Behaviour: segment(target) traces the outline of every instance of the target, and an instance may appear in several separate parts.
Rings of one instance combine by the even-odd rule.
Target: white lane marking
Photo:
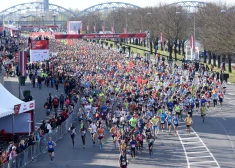
[[[43,123],[36,123],[34,124],[40,125]]]
[[[182,140],[179,134],[178,135],[179,139],[181,143],[182,147],[183,148],[186,159],[188,168],[190,168],[189,161],[188,156],[187,158],[187,153],[185,147],[182,142]]]
[[[183,142],[184,145],[190,144],[201,143],[201,141],[197,141],[193,142]]]
[[[205,144],[199,136],[192,127],[191,129],[195,132],[196,136],[198,136],[198,137],[201,142],[205,147],[206,149],[214,160],[219,168],[220,168],[220,165],[219,164],[213,155]]]
[[[218,168],[220,168],[220,165],[219,164],[213,155],[202,140],[199,136],[194,130],[191,126],[191,132],[193,132],[195,134],[199,141],[193,142],[182,142],[184,141],[181,137],[180,135],[182,135],[178,133],[178,136],[184,151],[186,160],[187,162],[187,167],[190,168],[190,165],[199,163],[201,162],[190,162],[190,159],[193,159],[197,157],[193,157],[193,158],[188,156],[187,149],[203,148],[208,152],[210,156],[207,156],[208,159],[209,157],[213,159],[213,162],[215,162]],[[199,143],[203,145],[198,147],[197,146],[195,147],[191,147],[185,148],[185,145],[189,144],[193,144],[194,143]],[[208,162],[210,161],[205,161]]]
[[[178,134],[185,136],[183,135],[187,135],[189,134],[179,133],[178,131]],[[191,135],[196,133],[192,132],[191,131]]]
[[[221,119],[225,120],[227,119],[223,118]]]
[[[198,137],[190,137],[186,138],[182,138],[182,140],[186,140],[195,139]]]
[[[208,151],[199,151],[197,152],[187,152],[187,154],[191,154],[204,153],[208,153]],[[203,147],[204,147],[204,146],[203,145]]]
[[[191,162],[190,165],[199,164],[210,163],[214,163],[215,162],[216,164],[216,161],[203,161],[201,162]]]
[[[200,148],[204,148],[204,146],[197,146],[195,147],[187,147],[184,149],[195,149]]]
[[[197,156],[195,157],[189,157],[187,158],[192,159],[203,158],[207,158],[212,156]]]

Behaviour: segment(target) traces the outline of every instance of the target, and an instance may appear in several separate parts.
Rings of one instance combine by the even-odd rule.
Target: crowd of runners
[[[58,51],[58,55],[50,60],[50,69],[56,76],[60,83],[63,83],[66,93],[76,92],[79,96],[79,101],[81,105],[78,112],[79,131],[83,147],[85,148],[87,135],[90,134],[94,146],[98,143],[101,151],[110,133],[113,140],[113,148],[118,148],[120,153],[119,162],[121,168],[127,167],[128,163],[127,152],[135,159],[136,154],[143,152],[143,146],[148,145],[149,157],[152,158],[154,143],[163,131],[166,131],[173,136],[177,136],[177,130],[180,123],[184,122],[189,137],[194,114],[200,114],[202,118],[202,122],[205,122],[206,113],[211,105],[213,110],[219,106],[222,108],[224,96],[226,92],[226,82],[216,79],[216,74],[203,67],[197,67],[192,63],[188,66],[177,64],[170,66],[160,56],[150,60],[129,58],[128,54],[118,52],[117,50],[103,48],[100,44],[88,42],[83,40],[70,41],[67,45],[56,40],[51,40],[50,44],[54,51]],[[55,143],[51,139],[48,143],[48,150],[53,158]],[[76,133],[76,126],[72,125],[69,130],[72,139],[73,147]],[[72,81],[65,80],[64,76],[71,76]]]
[[[204,123],[208,109],[215,110],[218,106],[223,107],[223,101],[226,90],[226,82],[216,78],[216,74],[203,66],[197,67],[193,62],[188,65],[185,63],[175,63],[171,66],[159,55],[149,60],[144,57],[140,59],[131,58],[125,53],[121,53],[116,50],[104,47],[97,43],[88,42],[83,40],[69,40],[66,44],[60,40],[50,39],[50,50],[58,53],[57,57],[52,57],[49,61],[35,64],[28,64],[27,68],[29,77],[32,83],[33,87],[51,87],[58,91],[58,85],[63,85],[64,90],[59,92],[65,92],[58,96],[50,94],[44,106],[46,115],[49,116],[51,111],[55,111],[55,121],[50,121],[39,129],[45,132],[49,124],[53,130],[52,122],[56,124],[61,120],[66,120],[66,115],[74,109],[73,107],[77,101],[81,104],[77,114],[79,125],[78,131],[81,136],[82,146],[86,148],[86,139],[90,135],[94,148],[97,143],[101,152],[107,139],[111,135],[113,143],[113,149],[117,148],[120,153],[118,160],[121,168],[126,168],[128,164],[127,152],[134,160],[136,155],[144,150],[144,146],[148,146],[149,157],[152,158],[154,143],[161,134],[161,132],[167,132],[173,136],[177,136],[177,131],[179,124],[185,123],[186,129],[189,136],[193,120],[193,116],[200,114]],[[48,142],[48,150],[52,162],[53,162],[55,142],[50,138]],[[71,136],[73,147],[74,145],[76,132],[76,125],[72,125],[69,130]],[[62,110],[60,115],[57,111],[58,107]]]

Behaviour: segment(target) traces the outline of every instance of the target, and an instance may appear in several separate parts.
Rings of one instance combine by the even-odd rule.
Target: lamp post
[[[54,26],[56,26],[56,13],[53,13],[53,18]]]
[[[126,32],[128,32],[127,28],[128,26],[128,16],[132,14],[130,13],[129,12],[126,16]]]
[[[42,20],[42,24],[44,27],[44,14],[41,14]]]
[[[191,57],[195,59],[195,45],[196,31],[196,16],[195,18],[196,11],[194,11],[193,14],[193,40],[192,44],[193,42],[192,54],[193,56]],[[176,14],[180,14],[182,12],[176,12]]]
[[[149,28],[147,39],[147,49],[150,43],[150,25]],[[153,14],[151,13],[147,13],[148,16],[151,16]],[[150,21],[149,22],[150,24]]]

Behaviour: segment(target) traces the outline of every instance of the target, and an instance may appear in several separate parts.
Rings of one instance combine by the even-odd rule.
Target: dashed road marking
[[[199,136],[194,130],[195,129],[191,128],[191,135],[185,134],[186,130],[184,128],[182,131],[182,129],[178,131],[178,136],[184,151],[187,163],[187,167],[189,168],[193,166],[196,167],[197,167],[203,164],[203,166],[220,168],[220,166],[216,159]],[[207,164],[211,164],[210,165],[207,166]],[[213,166],[211,165],[213,163],[214,164]],[[191,137],[192,135],[193,133],[193,137]]]

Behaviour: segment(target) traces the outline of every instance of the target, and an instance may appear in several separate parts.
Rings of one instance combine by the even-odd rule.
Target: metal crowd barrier
[[[47,151],[47,142],[49,141],[49,137],[52,137],[52,140],[56,142],[57,141],[63,137],[67,132],[72,123],[75,121],[79,107],[80,107],[80,103],[77,103],[73,111],[74,112],[70,114],[66,121],[65,121],[60,125],[54,129],[53,129],[51,133],[45,134],[44,138],[41,139],[34,144],[35,145],[30,146],[27,148],[22,152],[15,157],[11,159],[9,159],[9,161],[0,166],[0,168],[22,168],[26,166],[31,162],[35,162],[40,154],[48,152]]]

